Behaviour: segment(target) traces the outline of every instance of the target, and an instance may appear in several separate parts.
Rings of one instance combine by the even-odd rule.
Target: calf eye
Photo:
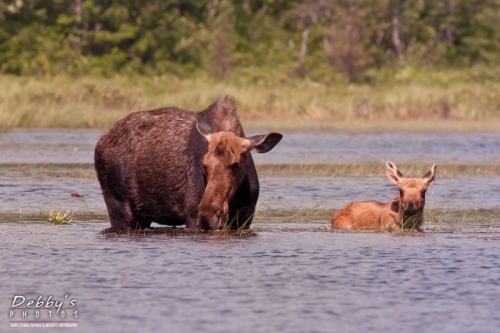
[[[426,193],[426,190],[422,190],[421,193],[422,197],[424,197]]]
[[[399,192],[400,192],[400,196],[403,197],[404,193],[404,191],[400,189]]]
[[[240,163],[237,162],[232,164],[231,163],[230,168],[233,170],[235,170],[239,168],[240,167]]]

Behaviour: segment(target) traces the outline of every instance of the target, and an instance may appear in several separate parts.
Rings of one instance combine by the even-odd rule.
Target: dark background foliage
[[[320,82],[338,81],[369,82],[405,68],[424,70],[431,68],[450,68],[459,69],[477,66],[500,66],[500,0],[382,0],[378,1],[362,0],[146,0],[0,0],[0,72],[18,75],[125,75],[176,75],[180,77],[209,76],[217,78],[242,77],[248,81],[265,79],[269,75],[278,76],[280,80],[304,78]]]

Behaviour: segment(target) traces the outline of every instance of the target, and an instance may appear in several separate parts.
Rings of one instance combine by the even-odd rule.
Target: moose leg
[[[103,193],[109,216],[111,228],[121,230],[129,228],[138,228],[137,222],[132,212],[130,205],[127,201],[122,201],[116,198],[110,193]]]

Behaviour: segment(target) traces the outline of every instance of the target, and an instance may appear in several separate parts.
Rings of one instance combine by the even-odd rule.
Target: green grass
[[[257,169],[259,176],[377,176],[384,177],[385,173],[385,166],[381,163],[363,163],[359,164],[279,164],[257,165]],[[467,165],[441,164],[438,167],[439,178],[445,178],[463,176],[492,175],[500,175],[500,165],[490,164]],[[429,169],[429,165],[425,164],[403,164],[398,165],[399,169],[404,170],[405,175],[409,175],[417,177],[420,176]]]
[[[234,230],[230,229],[210,230],[205,231],[196,229],[187,229],[183,227],[178,227],[176,228],[165,226],[156,227],[145,229],[136,229],[114,230],[110,228],[104,229],[101,233],[105,236],[109,237],[110,236],[145,236],[164,235],[176,237],[185,237],[185,236],[208,239],[207,238],[213,239],[229,238],[244,238],[256,236],[256,233],[250,229],[242,229]]]
[[[235,230],[225,229],[213,231],[188,230],[184,228],[161,227],[145,230],[130,230],[118,232],[107,229],[103,230],[104,235],[136,235],[140,236],[155,235],[217,237],[225,236],[232,237],[242,237],[253,236],[260,232],[356,232],[375,232],[368,231],[332,230],[330,224],[331,218],[336,210],[317,206],[308,208],[290,209],[258,209],[250,229],[243,229]],[[499,233],[500,227],[499,210],[471,209],[463,210],[440,207],[425,209],[423,226],[424,234],[433,233]],[[14,214],[1,214],[1,221],[7,223],[44,223],[47,219],[47,213],[41,214],[24,215]],[[110,226],[106,211],[97,212],[75,213],[79,221],[87,223],[103,223],[103,225]],[[399,230],[392,229],[384,231],[396,235],[415,235],[421,234],[413,230]],[[54,224],[64,224],[73,219],[73,214],[64,218],[60,218],[68,213],[56,212],[51,212],[51,214],[60,216],[56,220],[62,222]],[[278,227],[282,223],[286,223],[286,227]]]
[[[458,210],[454,209],[448,209],[445,207],[426,210],[424,218],[428,231],[438,232],[442,232],[446,231],[451,232],[461,232],[465,230],[470,231],[483,231],[494,230],[498,231],[500,227],[500,221],[498,211],[481,209]]]
[[[68,225],[73,223],[73,216],[72,212],[68,210],[66,213],[59,212],[59,211],[52,210],[49,212],[49,216],[48,218],[51,223],[57,225]]]
[[[371,176],[384,177],[385,173],[385,166],[380,163],[362,163],[360,164],[260,164],[256,165],[257,171],[259,176],[312,176],[320,177],[351,176]],[[96,179],[96,174],[93,164],[57,164],[45,163],[23,164],[0,164],[0,173],[6,177],[27,177],[37,179],[43,179],[56,177],[71,178]],[[462,165],[448,164],[438,164],[439,178],[447,178],[461,176],[475,176],[500,175],[500,165],[492,164]],[[429,164],[403,164],[397,166],[404,171],[406,175],[419,176],[429,169]]]
[[[500,131],[500,83],[473,83],[469,82],[450,84],[403,83],[379,86],[338,84],[334,85],[310,84],[304,81],[271,84],[251,85],[210,81],[206,79],[180,79],[173,77],[119,77],[109,78],[91,77],[73,78],[65,77],[45,78],[0,76],[0,128],[32,128],[36,127],[55,128],[106,128],[130,112],[168,106],[176,106],[192,110],[201,110],[225,94],[234,97],[238,105],[241,118],[247,128],[305,129],[369,131],[374,130]]]
[[[472,209],[461,210],[459,209],[449,209],[445,207],[429,208],[424,210],[424,221],[422,228],[426,233],[455,232],[485,232],[492,231],[496,232],[500,231],[500,219],[498,214],[498,210]],[[261,223],[279,223],[283,222],[290,223],[304,223],[316,225],[321,229],[325,231],[332,231],[330,224],[331,218],[336,210],[318,207],[308,207],[310,208],[290,209],[286,210],[270,209],[259,209],[256,213],[256,217],[253,225],[257,226]],[[390,228],[384,232],[399,234],[414,234],[419,232],[414,229],[400,229]],[[338,232],[346,232],[346,230],[332,230]],[[363,231],[351,231],[354,232],[365,232]]]

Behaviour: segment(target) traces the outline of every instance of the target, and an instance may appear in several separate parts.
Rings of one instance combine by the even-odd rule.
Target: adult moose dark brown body
[[[280,133],[272,133],[245,138],[243,129],[237,115],[234,103],[230,98],[223,98],[199,113],[172,107],[133,113],[120,120],[107,131],[98,142],[95,149],[95,167],[109,215],[112,229],[147,228],[153,222],[165,225],[185,225],[189,228],[216,229],[225,224],[233,229],[250,226],[259,194],[259,183],[250,150],[264,153],[272,149],[283,137]]]

